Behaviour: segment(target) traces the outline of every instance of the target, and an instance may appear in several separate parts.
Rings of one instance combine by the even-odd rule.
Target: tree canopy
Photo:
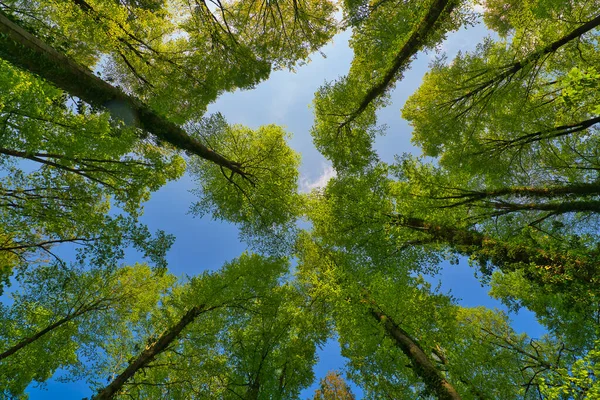
[[[92,399],[299,399],[312,384],[315,399],[374,399],[595,399],[600,397],[600,233],[600,135],[600,1],[526,0],[343,0],[206,0],[0,0],[0,393],[3,399],[28,399],[30,388],[52,380],[87,384]],[[301,159],[288,128],[279,125],[245,126],[206,109],[224,93],[253,89],[277,70],[297,71],[344,30],[354,57],[346,74],[315,89],[312,128],[304,134],[333,166],[334,176],[321,186],[305,192],[300,174]],[[212,271],[204,258],[196,260],[177,277],[167,255],[178,237],[144,221],[144,203],[184,175],[194,183],[189,214],[235,225],[245,249]],[[402,117],[410,123],[416,151],[398,154],[392,163],[379,157],[375,139],[388,130],[379,117],[412,65],[427,52],[431,61],[422,83],[401,108]],[[459,263],[468,263],[477,279],[504,308],[466,305],[435,283],[442,272]],[[484,22],[489,36],[451,58],[441,52],[448,37],[456,31]],[[318,352],[330,339],[338,342],[345,365],[315,381]],[[545,333],[535,336],[517,330],[509,315],[520,310],[532,311]]]

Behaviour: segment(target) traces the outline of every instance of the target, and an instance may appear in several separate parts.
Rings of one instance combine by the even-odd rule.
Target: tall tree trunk
[[[435,0],[430,6],[426,14],[411,34],[394,58],[393,64],[385,73],[382,79],[377,83],[371,87],[361,100],[358,108],[352,111],[350,115],[344,122],[340,124],[340,128],[350,123],[355,119],[376,99],[385,93],[402,68],[409,63],[414,55],[423,48],[425,42],[437,25],[439,25],[441,19],[448,18],[451,13],[458,4],[457,0]]]
[[[260,387],[260,383],[258,380],[258,376],[255,381],[251,382],[250,386],[247,393],[245,397],[248,400],[257,400],[259,399]]]
[[[565,45],[571,41],[580,37],[586,33],[600,26],[600,14],[591,20],[568,33],[562,37],[529,55],[521,60],[517,61],[502,68],[502,72],[486,81],[479,84],[470,92],[458,98],[451,101],[450,103],[460,103],[484,91],[501,84],[503,81],[508,80],[513,76],[526,67],[536,62],[546,56],[555,52],[561,47]]]
[[[94,106],[105,108],[111,105],[116,105],[120,108],[125,108],[132,113],[138,127],[154,135],[162,141],[169,143],[178,149],[183,150],[244,176],[243,167],[238,163],[229,160],[205,146],[201,143],[187,134],[183,129],[152,110],[140,100],[128,95],[94,75],[90,70],[82,66],[60,53],[13,22],[0,12],[0,57],[21,68],[39,76],[61,89],[73,95]]]
[[[127,381],[137,372],[149,364],[155,357],[161,353],[178,338],[179,334],[201,314],[207,310],[204,305],[193,307],[180,319],[178,323],[168,329],[161,335],[159,339],[149,346],[138,355],[121,374],[116,377],[110,384],[98,392],[91,400],[105,400],[113,398],[122,388]]]
[[[383,325],[386,333],[411,361],[413,371],[420,377],[428,389],[432,392],[441,400],[460,400],[461,398],[456,390],[442,375],[422,349],[418,343],[413,339],[399,326],[388,316],[381,312],[371,308],[371,315],[379,322]]]
[[[456,200],[460,202],[456,205],[466,204],[485,199],[493,200],[495,198],[504,196],[537,199],[551,199],[557,197],[559,198],[572,195],[577,197],[600,196],[600,184],[596,182],[591,183],[578,183],[559,186],[551,186],[540,187],[530,186],[512,186],[489,190],[484,189],[480,190],[469,190],[458,187],[449,189],[457,192],[454,194],[430,197],[435,200]]]
[[[528,278],[542,284],[553,283],[576,283],[588,286],[598,284],[596,256],[575,258],[564,253],[498,240],[472,229],[458,228],[430,223],[422,219],[407,217],[395,214],[392,218],[393,224],[428,234],[431,238],[431,242],[438,242],[449,246],[460,254],[475,258],[481,265],[483,273],[489,275],[491,272],[487,266],[488,262],[504,271],[513,271],[518,268],[524,268]],[[531,264],[536,266],[532,269]]]
[[[596,200],[589,200],[585,201],[571,201],[547,203],[512,203],[502,202],[492,203],[491,207],[498,210],[503,213],[506,212],[531,211],[549,211],[551,215],[556,215],[579,212],[600,213],[600,201]]]

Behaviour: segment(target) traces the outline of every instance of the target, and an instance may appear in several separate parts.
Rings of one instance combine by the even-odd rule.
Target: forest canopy
[[[86,385],[90,399],[294,399],[316,387],[314,399],[388,399],[600,399],[600,130],[600,2],[595,0],[275,0],[0,0],[0,381],[0,399],[28,399],[32,388],[51,382]],[[211,107],[225,94],[249,91],[279,72],[297,73],[340,35],[347,35],[353,58],[343,73],[315,88],[311,128],[299,133],[271,122],[257,127],[237,123]],[[170,262],[171,247],[189,233],[171,233],[159,214],[148,225],[143,206],[183,176],[193,184],[188,218],[205,217],[236,227],[240,237],[218,244],[223,249],[245,248],[214,269],[201,257],[182,267]],[[424,53],[431,61],[421,83],[397,111],[410,125],[415,152],[399,148],[393,162],[380,156],[376,141],[391,130],[381,121],[381,112],[392,104],[392,95]],[[503,309],[466,305],[435,283],[451,272],[455,264],[465,264]],[[326,183],[305,188],[301,176],[302,154],[292,145],[298,135],[309,139],[333,169]],[[485,23],[487,37],[452,56],[442,52],[449,34]],[[314,374],[321,348],[337,340],[344,362],[321,379]],[[517,330],[510,316],[520,310],[532,313],[545,333],[536,336]],[[197,247],[209,247],[198,237]]]

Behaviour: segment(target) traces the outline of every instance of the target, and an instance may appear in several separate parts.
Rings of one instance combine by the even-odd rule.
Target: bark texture
[[[177,323],[166,331],[153,343],[147,347],[130,363],[128,367],[107,386],[98,392],[91,400],[104,400],[111,399],[123,388],[124,384],[140,370],[146,366],[157,356],[161,353],[178,338],[179,334],[201,314],[206,310],[204,306],[195,306],[190,309]]]
[[[404,227],[427,234],[430,239],[421,243],[438,243],[447,245],[460,254],[469,257],[478,261],[484,274],[488,275],[492,272],[491,268],[495,266],[504,271],[513,271],[519,268],[523,268],[528,278],[541,284],[562,285],[579,284],[590,287],[598,288],[597,260],[598,255],[590,253],[587,257],[576,257],[563,253],[517,243],[513,243],[493,238],[473,229],[452,227],[428,222],[422,219],[395,215],[391,216],[393,225]]]
[[[407,332],[405,331],[386,315],[379,311],[371,308],[371,314],[376,320],[382,324],[387,334],[410,360],[414,372],[420,377],[427,388],[441,400],[461,400],[460,396],[452,384],[447,381],[425,353],[417,342],[409,336]]]

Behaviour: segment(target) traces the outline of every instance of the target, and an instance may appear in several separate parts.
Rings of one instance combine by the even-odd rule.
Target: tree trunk
[[[70,315],[59,320],[54,323],[49,325],[45,328],[39,331],[35,334],[21,341],[4,352],[0,353],[0,361],[14,354],[23,348],[33,343],[48,333],[61,326],[74,319],[84,312],[79,312],[74,314]]]
[[[407,65],[415,54],[422,49],[426,40],[441,18],[445,16],[449,16],[452,11],[459,3],[455,0],[435,0],[428,10],[426,14],[411,34],[402,47],[395,56],[392,67],[387,70],[382,80],[370,88],[361,101],[359,107],[340,125],[342,127],[350,123],[360,115],[369,105],[373,101],[385,93],[388,88],[403,66]]]
[[[260,388],[260,384],[257,376],[257,380],[252,382],[245,397],[246,399],[247,400],[258,400],[259,398]]]
[[[487,261],[504,271],[513,271],[521,265],[525,269],[527,277],[542,284],[553,283],[577,283],[589,286],[598,286],[596,257],[574,258],[563,253],[517,244],[512,244],[505,241],[495,239],[472,229],[458,228],[430,223],[422,219],[395,215],[391,217],[395,225],[404,227],[430,235],[431,241],[441,243],[449,246],[459,254],[475,258],[481,264],[482,272],[488,276],[492,272],[487,266]],[[531,270],[531,264],[535,264],[535,268]]]
[[[556,203],[558,202],[548,203],[525,203],[521,204],[517,203],[497,202],[492,204],[492,208],[499,210],[510,212],[527,211],[547,211],[551,212],[551,215],[556,215],[579,212],[600,213],[600,201],[594,200],[589,200],[585,201],[571,201]]]
[[[0,57],[21,68],[39,76],[61,89],[96,107],[106,108],[112,104],[125,109],[132,113],[138,127],[154,135],[162,141],[169,143],[178,149],[183,150],[244,176],[244,172],[240,164],[229,160],[205,146],[201,143],[187,134],[183,129],[152,110],[138,99],[128,95],[118,88],[112,86],[96,76],[88,69],[75,62],[32,35],[0,13]]]
[[[466,94],[452,101],[452,103],[458,103],[466,100],[489,88],[497,85],[513,76],[526,67],[548,55],[557,51],[558,49],[571,41],[600,26],[600,15],[597,15],[595,18],[573,30],[562,37],[533,53],[523,59],[505,67],[503,72],[480,84],[473,90]]]
[[[171,327],[161,335],[159,339],[145,349],[130,363],[128,367],[107,386],[95,395],[91,400],[105,400],[113,398],[122,388],[127,381],[137,372],[149,364],[155,357],[161,353],[178,338],[179,334],[189,325],[202,313],[206,310],[205,306],[195,306],[190,309],[179,321],[178,323]]]
[[[563,125],[536,132],[523,135],[513,139],[496,139],[491,142],[488,149],[475,153],[476,155],[494,152],[502,152],[510,148],[514,148],[518,147],[522,150],[525,145],[546,140],[554,139],[565,136],[584,131],[600,122],[600,117],[596,117],[568,125]]]
[[[388,316],[372,308],[370,309],[371,314],[376,320],[382,324],[387,334],[411,361],[413,371],[420,377],[428,389],[432,392],[441,400],[460,400],[461,398],[456,390],[442,375],[415,340],[414,340]]]
[[[600,196],[600,184],[596,182],[591,183],[578,183],[560,186],[548,186],[544,187],[524,186],[514,186],[488,190],[484,189],[480,190],[469,190],[458,187],[449,189],[458,192],[454,194],[436,197],[429,197],[435,200],[454,200],[461,201],[456,205],[468,204],[477,201],[487,199],[492,200],[495,198],[504,196],[513,197],[537,199],[550,199],[558,197],[573,196],[579,197]]]

